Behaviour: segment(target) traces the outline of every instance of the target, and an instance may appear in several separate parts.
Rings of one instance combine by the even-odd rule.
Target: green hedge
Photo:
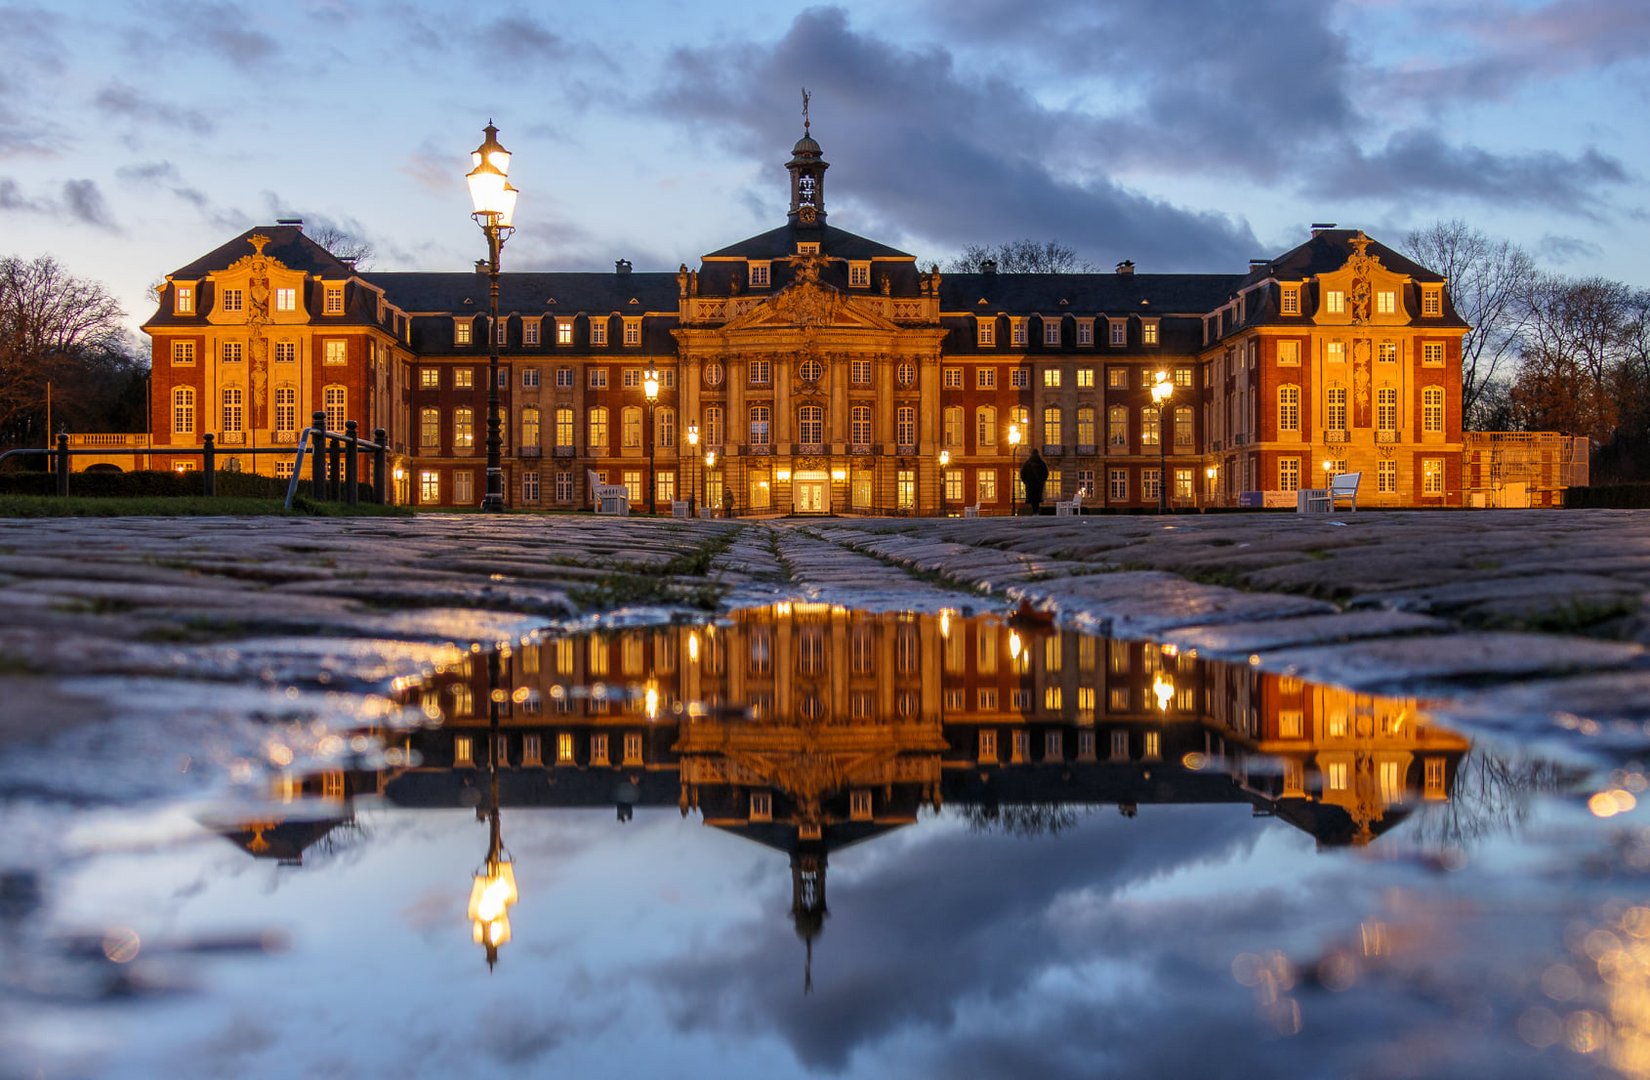
[[[154,470],[128,472],[94,471],[71,473],[70,492],[77,497],[102,498],[167,497],[198,497],[204,493],[204,476],[200,473]],[[289,481],[250,473],[218,471],[216,475],[216,493],[218,497],[285,499]],[[0,473],[0,495],[55,495],[57,477],[45,472]],[[373,496],[371,484],[358,484],[360,502],[370,502]],[[308,479],[299,483],[299,495],[308,498],[310,491]]]
[[[1623,484],[1567,488],[1564,493],[1564,507],[1569,508],[1595,508],[1650,509],[1650,483]]]

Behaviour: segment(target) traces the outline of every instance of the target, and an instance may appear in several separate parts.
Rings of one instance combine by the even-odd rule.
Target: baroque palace
[[[1174,506],[1231,505],[1325,484],[1325,473],[1362,472],[1361,502],[1370,506],[1461,505],[1464,495],[1460,340],[1470,327],[1454,311],[1444,279],[1357,231],[1315,227],[1307,243],[1234,274],[1147,274],[1125,261],[1112,273],[943,275],[908,254],[827,224],[825,157],[806,132],[790,157],[787,223],[666,273],[637,273],[622,259],[611,272],[504,273],[498,326],[488,327],[486,277],[474,273],[360,272],[308,238],[296,220],[252,230],[165,277],[158,311],[143,327],[153,340],[152,467],[189,469],[199,458],[167,458],[167,448],[198,448],[209,431],[231,466],[287,474],[293,463],[267,455],[235,460],[236,448],[293,445],[312,412],[389,432],[396,501],[439,506],[476,505],[484,492],[489,335],[499,343],[506,503],[516,509],[590,507],[592,479],[629,487],[632,506],[675,498],[752,513],[1007,513],[1017,498],[1018,463],[1031,446],[1050,464],[1048,500],[1085,491],[1085,508],[1155,507],[1163,483]],[[644,399],[643,372],[661,373],[656,405]],[[1160,371],[1173,390],[1161,411],[1151,393]]]

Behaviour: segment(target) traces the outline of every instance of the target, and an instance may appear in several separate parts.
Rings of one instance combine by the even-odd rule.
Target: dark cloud
[[[1191,212],[1129,190],[1108,177],[1106,130],[1087,114],[1045,107],[1007,79],[966,74],[943,48],[908,49],[854,32],[839,9],[804,11],[779,42],[678,50],[669,58],[664,85],[649,106],[709,126],[736,150],[772,162],[761,175],[774,216],[783,212],[784,175],[777,167],[800,132],[799,99],[795,111],[776,108],[772,94],[751,94],[750,87],[807,86],[815,92],[814,131],[835,166],[825,185],[835,225],[892,239],[906,235],[943,249],[1022,236],[1054,235],[1096,263],[1130,256],[1148,270],[1201,269],[1243,261],[1256,246],[1248,227],[1221,214]]]
[[[87,179],[65,181],[62,189],[65,209],[74,218],[84,223],[111,231],[119,231],[109,212],[100,189],[95,181]]]
[[[210,201],[204,191],[185,184],[175,165],[166,161],[124,166],[116,170],[116,175],[122,182],[139,187],[162,187],[178,198],[204,210]]]
[[[565,39],[534,18],[519,14],[497,18],[480,26],[475,32],[477,44],[483,52],[492,57],[528,61],[542,61],[558,59],[568,54],[568,45]]]
[[[1578,260],[1595,260],[1603,254],[1603,250],[1599,245],[1577,237],[1563,235],[1547,234],[1536,245],[1536,254],[1543,261],[1555,263],[1567,263]]]
[[[103,114],[189,131],[198,134],[210,134],[214,129],[214,124],[202,110],[169,105],[147,95],[137,88],[126,84],[112,83],[99,90],[93,102]]]
[[[1500,155],[1476,147],[1451,145],[1431,131],[1413,130],[1394,135],[1381,150],[1366,152],[1352,148],[1321,158],[1312,186],[1322,194],[1377,198],[1397,193],[1466,196],[1504,205],[1536,205],[1579,215],[1595,215],[1601,208],[1599,188],[1624,183],[1629,177],[1621,162],[1592,148],[1574,157],[1550,151]]]
[[[0,210],[34,213],[50,213],[54,207],[51,201],[32,198],[24,194],[21,188],[14,179],[7,177],[0,177]]]

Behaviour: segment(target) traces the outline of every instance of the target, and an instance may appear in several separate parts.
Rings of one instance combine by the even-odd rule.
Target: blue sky
[[[312,0],[275,4],[60,1],[49,6],[0,3],[0,255],[53,254],[74,273],[103,280],[138,323],[149,284],[246,228],[284,215],[340,225],[370,240],[376,269],[466,269],[482,251],[461,178],[488,117],[498,122],[522,197],[505,269],[604,269],[623,256],[642,269],[666,269],[783,221],[787,152],[801,130],[799,87],[812,90],[814,131],[832,165],[825,190],[832,223],[943,263],[968,243],[1057,238],[1103,269],[1127,257],[1142,271],[1233,271],[1298,243],[1314,220],[1361,227],[1390,242],[1438,218],[1457,217],[1523,244],[1551,269],[1650,284],[1643,253],[1650,244],[1650,6],[1639,0],[1354,0],[1311,2],[922,0],[826,4],[629,2],[483,5]]]

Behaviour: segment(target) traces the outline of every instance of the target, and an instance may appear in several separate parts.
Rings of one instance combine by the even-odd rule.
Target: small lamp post
[[[1015,485],[1018,479],[1017,451],[1024,435],[1018,422],[1012,422],[1009,427],[1008,438],[1011,448],[1011,474],[1009,480],[1011,496],[1011,516],[1017,516],[1017,493]]]
[[[1330,459],[1325,459],[1322,466],[1325,474],[1325,489],[1327,490],[1331,485],[1334,467],[1334,461]]]
[[[690,474],[688,487],[689,487],[690,504],[689,517],[697,516],[696,488],[693,482],[691,473],[697,458],[697,447],[699,439],[698,427],[696,423],[690,423],[687,429],[686,438],[690,448],[689,457]]]
[[[466,176],[474,208],[472,217],[483,231],[488,243],[488,259],[477,268],[488,275],[490,299],[489,344],[489,383],[487,405],[487,490],[480,509],[486,512],[503,512],[505,508],[501,460],[500,400],[498,390],[499,359],[498,324],[500,257],[502,246],[514,232],[513,214],[519,191],[506,181],[511,154],[497,141],[497,129],[489,119],[483,143],[472,154],[473,169]]]
[[[651,367],[643,374],[643,389],[647,405],[648,449],[648,479],[649,487],[648,498],[649,514],[656,514],[655,446],[657,441],[654,420],[654,412],[659,392],[660,376],[656,368]]]
[[[715,466],[717,454],[714,448],[706,451],[704,458],[705,468],[705,473],[702,481],[704,485],[708,485],[708,479],[709,473]],[[710,510],[714,517],[714,508],[707,503],[705,504]],[[703,494],[700,501],[704,501]]]
[[[1157,408],[1158,438],[1160,449],[1159,497],[1159,514],[1166,513],[1167,507],[1167,476],[1166,457],[1167,443],[1166,406],[1173,394],[1174,387],[1168,372],[1160,369],[1155,375],[1155,380],[1151,388],[1151,397]]]
[[[1206,503],[1212,504],[1214,499],[1218,467],[1213,464],[1205,468],[1206,484],[1206,488],[1205,495]]]
[[[946,487],[948,471],[951,456],[949,450],[943,448],[938,455],[939,475],[940,483],[939,500],[940,516],[943,518],[947,516],[946,509]]]

